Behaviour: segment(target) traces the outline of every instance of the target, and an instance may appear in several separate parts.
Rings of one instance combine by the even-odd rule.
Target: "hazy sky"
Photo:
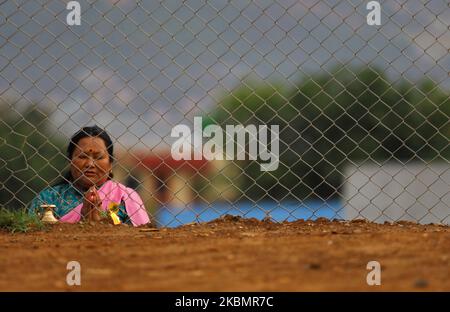
[[[375,65],[385,69],[388,76],[397,79],[402,76],[412,81],[427,76],[445,88],[450,89],[449,71],[450,67],[450,8],[448,0],[400,0],[382,1],[382,26],[367,26],[366,21],[366,0],[209,1],[93,1],[81,0],[81,26],[66,26],[66,1],[0,1],[0,97],[22,99],[15,109],[21,110],[33,101],[53,111],[48,122],[68,136],[83,125],[97,124],[105,127],[123,147],[165,148],[170,141],[168,137],[173,124],[191,122],[194,115],[201,115],[211,110],[223,92],[234,88],[246,76],[272,81],[284,81],[287,87],[295,86],[301,77],[340,64]]]

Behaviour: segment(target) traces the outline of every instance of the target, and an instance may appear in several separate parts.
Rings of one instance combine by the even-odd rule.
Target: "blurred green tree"
[[[0,106],[0,200],[0,205],[9,209],[25,208],[38,192],[50,184],[55,182],[66,164],[65,156],[62,151],[63,141],[58,138],[57,134],[51,133],[48,126],[48,114],[33,105],[24,111],[20,113],[11,108],[16,107],[13,101],[1,101]]]
[[[274,85],[267,82],[245,82],[224,98],[208,116],[208,123],[216,123],[223,126],[227,124],[280,124],[280,167],[274,172],[260,172],[257,161],[235,161],[233,165],[241,167],[240,186],[241,195],[256,201],[262,198],[283,199],[290,196],[300,200],[316,198],[326,200],[340,196],[344,181],[343,168],[349,162],[375,161],[381,163],[392,160],[400,161],[404,163],[415,160],[428,161],[450,159],[450,96],[428,78],[414,85],[405,79],[394,82],[388,80],[380,69],[339,67],[329,72],[320,73],[304,79],[295,87],[285,88],[280,84]]]

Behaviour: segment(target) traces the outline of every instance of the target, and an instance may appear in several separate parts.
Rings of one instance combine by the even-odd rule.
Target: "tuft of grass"
[[[45,225],[41,221],[37,215],[32,215],[27,213],[24,209],[18,210],[11,210],[4,208],[0,208],[0,230],[3,229],[13,233],[21,232],[22,233],[35,230],[41,230],[45,228]]]

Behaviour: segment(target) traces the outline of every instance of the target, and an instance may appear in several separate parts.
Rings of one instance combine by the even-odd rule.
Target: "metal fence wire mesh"
[[[67,1],[8,1],[0,1],[0,206],[12,209],[28,207],[33,198],[45,187],[53,187],[68,169],[70,162],[66,154],[69,138],[82,127],[96,125],[105,129],[113,139],[115,152],[114,179],[137,190],[154,222],[160,226],[175,226],[185,223],[210,220],[226,214],[273,219],[277,221],[319,218],[353,219],[360,218],[378,222],[403,220],[449,224],[450,218],[450,78],[450,6],[447,0],[402,0],[380,1],[381,25],[368,25],[368,14],[374,11],[366,0],[188,1],[133,1],[129,0],[79,1],[81,25],[68,25]],[[178,138],[172,132],[180,125],[192,130],[186,146],[192,146],[192,153],[203,152],[209,138],[204,132],[210,126],[225,136],[227,127],[243,125],[247,140],[230,154],[225,142],[216,146],[219,151],[213,160],[204,156],[178,159],[171,152]],[[251,153],[252,139],[261,138],[261,129],[275,126],[280,130],[265,147],[275,149],[274,137],[279,145],[275,167],[263,171],[261,166],[272,161],[263,157],[261,145]]]

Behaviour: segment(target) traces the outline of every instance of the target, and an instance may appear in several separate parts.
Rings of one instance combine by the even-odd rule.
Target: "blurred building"
[[[114,171],[116,179],[131,187],[136,189],[140,194],[147,208],[150,209],[162,205],[169,205],[175,207],[183,207],[194,200],[197,196],[195,189],[195,183],[199,176],[206,173],[209,168],[208,160],[175,160],[171,157],[170,152],[164,153],[147,153],[142,151],[135,153],[122,152],[119,156]]]
[[[389,163],[381,165],[373,164],[365,164],[358,166],[350,166],[346,168],[345,175],[344,197],[345,203],[345,219],[363,218],[377,222],[404,220],[418,222],[423,224],[432,223],[450,224],[450,195],[448,191],[450,187],[450,166],[446,163],[436,163],[426,164],[417,162],[408,164],[394,163]]]

